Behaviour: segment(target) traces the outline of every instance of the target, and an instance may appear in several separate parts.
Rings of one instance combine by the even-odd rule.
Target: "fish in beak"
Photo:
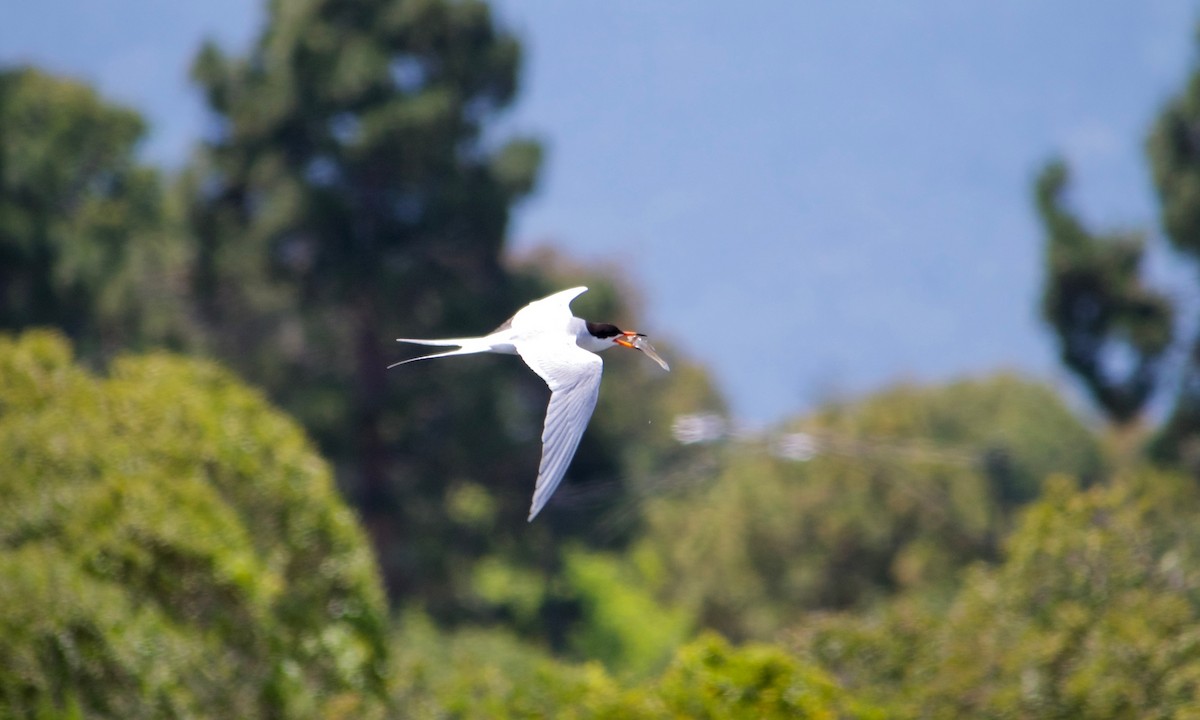
[[[670,371],[668,363],[659,356],[644,334],[631,331],[624,331],[613,340],[619,345],[641,351],[665,370]]]

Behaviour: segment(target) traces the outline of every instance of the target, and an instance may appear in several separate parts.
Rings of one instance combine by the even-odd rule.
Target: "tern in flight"
[[[399,338],[398,342],[432,346],[454,346],[458,349],[419,357],[392,364],[389,368],[419,360],[487,352],[519,355],[530,368],[546,382],[551,391],[542,437],[543,449],[528,521],[539,513],[561,482],[596,405],[602,372],[602,362],[597,353],[617,345],[640,350],[666,370],[670,367],[657,353],[641,333],[621,330],[613,324],[591,322],[572,316],[570,302],[588,289],[582,286],[561,291],[527,305],[490,334],[484,336],[432,340]]]

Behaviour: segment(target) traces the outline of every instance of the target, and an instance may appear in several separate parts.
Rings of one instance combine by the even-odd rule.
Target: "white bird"
[[[526,364],[547,383],[551,391],[542,437],[543,450],[528,521],[532,521],[558,487],[573,456],[596,405],[602,371],[602,360],[595,354],[617,345],[640,350],[666,370],[670,367],[657,353],[641,333],[621,330],[612,324],[591,322],[572,316],[570,302],[588,289],[582,286],[561,291],[528,304],[490,334],[484,336],[432,340],[397,338],[398,342],[432,346],[458,346],[455,350],[418,357],[389,365],[388,369],[414,361],[458,355],[489,352],[520,355]]]

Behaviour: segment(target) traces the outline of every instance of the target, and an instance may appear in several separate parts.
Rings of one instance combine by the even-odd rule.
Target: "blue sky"
[[[1066,385],[1037,314],[1040,240],[1030,201],[1031,181],[1041,162],[1056,152],[1069,158],[1076,172],[1075,203],[1094,224],[1155,227],[1155,206],[1141,149],[1146,129],[1163,101],[1182,86],[1192,61],[1197,5],[1179,0],[963,3],[956,0],[796,3],[498,0],[498,13],[527,46],[521,97],[504,130],[538,135],[550,149],[539,191],[518,210],[509,245],[517,253],[550,244],[581,260],[602,260],[627,270],[643,294],[642,331],[674,341],[711,368],[740,418],[753,423],[776,421],[831,396],[865,392],[901,378],[931,381],[1013,367]],[[153,125],[145,154],[166,165],[182,164],[205,123],[202,104],[185,77],[200,39],[211,36],[233,52],[251,42],[264,15],[257,3],[233,0],[186,3],[157,0],[45,0],[8,7],[0,27],[0,61],[32,62],[91,81],[108,96],[142,109]],[[1169,283],[1193,276],[1159,254],[1154,271]]]

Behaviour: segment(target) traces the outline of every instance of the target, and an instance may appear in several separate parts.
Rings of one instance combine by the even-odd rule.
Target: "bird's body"
[[[612,324],[589,322],[573,316],[569,306],[572,300],[586,291],[587,287],[575,287],[529,303],[493,332],[484,336],[432,340],[399,338],[398,342],[457,348],[392,364],[389,368],[419,360],[487,352],[520,355],[526,364],[547,383],[551,391],[542,437],[543,449],[529,520],[538,514],[560,483],[573,456],[596,404],[602,371],[602,362],[597,353],[617,345],[641,350],[666,369],[670,369],[638,332],[622,331]]]

